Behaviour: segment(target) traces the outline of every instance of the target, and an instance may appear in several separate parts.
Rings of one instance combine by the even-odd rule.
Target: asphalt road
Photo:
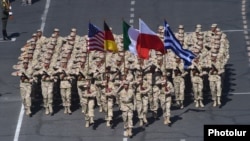
[[[245,2],[245,9],[242,14],[243,0],[156,0],[70,0],[34,0],[34,5],[25,7],[21,6],[20,0],[12,0],[12,4],[14,15],[14,19],[9,21],[8,26],[8,33],[16,41],[0,42],[0,141],[93,141],[99,140],[106,141],[118,141],[122,140],[147,141],[203,141],[203,128],[205,124],[250,124],[250,71],[248,49],[248,33],[243,31],[249,31],[250,18],[249,13],[250,2]],[[230,43],[230,59],[226,66],[225,81],[223,89],[222,107],[214,108],[210,100],[206,100],[205,104],[205,108],[199,109],[195,108],[193,102],[186,102],[186,107],[182,110],[172,108],[172,124],[168,126],[163,125],[162,115],[159,120],[153,120],[150,114],[148,115],[149,121],[148,127],[143,128],[139,127],[139,123],[135,120],[132,138],[124,138],[123,133],[123,125],[120,113],[115,111],[115,121],[112,128],[107,128],[103,119],[105,114],[95,111],[95,125],[88,128],[84,127],[84,117],[79,108],[74,106],[72,115],[64,115],[63,110],[57,107],[56,112],[53,116],[48,116],[44,114],[44,110],[37,104],[32,108],[34,113],[32,117],[20,116],[24,119],[18,122],[21,106],[21,101],[19,91],[19,79],[10,75],[13,72],[12,65],[16,64],[17,58],[21,52],[20,49],[36,30],[40,28],[44,28],[44,35],[49,37],[55,27],[59,28],[62,36],[67,36],[72,27],[78,28],[78,35],[87,35],[89,21],[102,28],[104,19],[111,28],[115,34],[122,34],[122,18],[136,28],[138,28],[138,18],[142,18],[155,32],[159,24],[163,24],[165,18],[175,32],[179,24],[183,24],[187,32],[192,32],[196,24],[201,24],[204,30],[209,30],[211,23],[217,23],[220,28],[226,33]],[[16,131],[18,123],[21,123],[20,130]],[[45,11],[47,3],[47,13]]]

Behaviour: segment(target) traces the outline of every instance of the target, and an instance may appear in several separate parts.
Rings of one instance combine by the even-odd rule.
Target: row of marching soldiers
[[[218,30],[217,25],[213,24],[210,31],[202,31],[201,26],[197,26],[195,32],[186,34],[181,24],[176,35],[183,47],[190,50],[197,55],[192,64],[188,69],[184,69],[183,61],[172,52],[171,50],[167,49],[165,55],[153,50],[150,53],[150,59],[144,60],[138,58],[127,51],[122,51],[123,42],[122,35],[114,35],[115,39],[118,44],[119,52],[117,53],[93,51],[87,52],[88,36],[79,36],[76,29],[72,28],[68,37],[61,37],[59,29],[55,28],[51,36],[48,38],[42,35],[42,31],[40,30],[33,34],[31,39],[27,40],[27,44],[21,48],[22,53],[18,58],[18,63],[12,67],[17,70],[11,74],[14,76],[20,76],[20,92],[27,115],[31,115],[31,95],[32,87],[40,82],[42,91],[43,103],[45,110],[45,114],[53,114],[53,97],[55,93],[53,87],[59,87],[65,114],[71,114],[71,99],[72,85],[76,83],[81,106],[86,120],[85,126],[88,127],[94,123],[94,109],[97,103],[100,112],[105,112],[106,126],[111,126],[112,121],[114,104],[117,104],[122,112],[122,117],[124,122],[125,136],[132,136],[133,119],[133,111],[135,110],[139,119],[140,126],[147,124],[147,114],[149,110],[153,113],[153,117],[157,118],[159,108],[163,109],[164,124],[170,124],[170,109],[173,96],[180,109],[184,108],[185,93],[185,80],[190,74],[195,105],[197,107],[204,107],[203,100],[203,87],[209,87],[214,102],[213,106],[217,106],[221,104],[221,83],[225,65],[228,59],[228,53],[229,43],[225,34]],[[204,76],[208,76],[209,82],[209,86],[204,85]],[[160,25],[159,30],[159,37],[163,39],[163,29]]]

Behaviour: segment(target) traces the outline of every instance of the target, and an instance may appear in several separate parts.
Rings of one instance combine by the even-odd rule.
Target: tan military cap
[[[179,25],[178,29],[179,28],[180,29],[184,29],[184,26],[183,25]]]
[[[202,27],[199,23],[198,25],[197,23],[196,28],[201,28]]]
[[[158,25],[158,30],[163,30],[164,28],[161,24],[159,27]]]
[[[76,28],[72,28],[71,31],[76,32],[78,30]]]
[[[55,33],[56,32],[57,32],[61,31],[57,28],[54,28]]]
[[[37,37],[37,35],[38,34],[34,33],[33,32],[32,37]]]
[[[42,30],[41,29],[37,29],[37,32],[42,32]]]
[[[217,23],[216,25],[215,23],[210,26],[212,27],[217,27]]]

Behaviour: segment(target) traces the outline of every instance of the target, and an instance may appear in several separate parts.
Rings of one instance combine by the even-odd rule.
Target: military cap
[[[177,28],[182,29],[185,27],[183,25],[178,25],[180,26]]]
[[[42,30],[40,29],[38,29],[37,32],[42,32]]]
[[[212,27],[217,27],[217,23],[216,25],[215,23],[210,26]]]
[[[57,32],[61,31],[57,28],[54,28],[55,33],[56,32]]]
[[[33,32],[32,37],[37,37],[37,35],[38,34],[34,33]]]
[[[158,27],[159,30],[163,30],[165,28],[161,25],[159,26]]]
[[[197,23],[196,28],[201,28],[202,27],[199,23],[198,25]]]
[[[71,31],[76,32],[78,30],[76,28],[72,28]]]

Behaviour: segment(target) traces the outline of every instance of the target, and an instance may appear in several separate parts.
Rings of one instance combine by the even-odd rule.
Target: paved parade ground
[[[12,5],[14,16],[12,20],[9,20],[7,30],[12,39],[11,41],[0,41],[0,141],[96,141],[100,140],[105,141],[177,141],[203,141],[203,133],[204,125],[211,124],[239,124],[250,125],[250,13],[250,2],[247,0],[32,0],[35,2],[30,6],[21,6],[21,0],[12,0]],[[50,37],[54,28],[59,28],[61,36],[67,36],[72,27],[76,27],[78,35],[87,35],[89,21],[102,28],[104,19],[112,28],[112,32],[116,34],[122,34],[122,18],[129,23],[129,24],[138,29],[138,19],[141,18],[151,29],[156,32],[159,25],[163,25],[165,18],[174,32],[177,31],[178,25],[183,24],[186,32],[193,32],[196,24],[202,24],[202,30],[209,30],[212,23],[217,23],[219,28],[226,34],[230,44],[229,52],[230,56],[229,60],[225,67],[225,76],[223,88],[222,105],[219,107],[213,107],[212,102],[206,94],[205,108],[196,108],[190,97],[187,96],[184,109],[178,109],[173,106],[171,113],[171,124],[167,126],[163,124],[162,114],[158,120],[151,118],[151,113],[148,114],[149,122],[147,127],[140,127],[137,119],[135,118],[132,138],[127,138],[123,136],[123,124],[121,114],[116,106],[114,113],[114,122],[111,128],[106,127],[103,113],[99,113],[97,108],[95,112],[95,124],[86,129],[85,125],[84,116],[78,106],[74,106],[71,115],[64,114],[62,107],[58,106],[55,109],[55,114],[52,116],[44,114],[44,110],[39,104],[39,96],[33,97],[33,102],[36,103],[32,108],[32,116],[28,117],[23,112],[21,99],[19,89],[19,78],[10,75],[15,70],[11,67],[17,63],[17,59],[21,52],[20,49],[37,29],[42,29],[46,37]]]

